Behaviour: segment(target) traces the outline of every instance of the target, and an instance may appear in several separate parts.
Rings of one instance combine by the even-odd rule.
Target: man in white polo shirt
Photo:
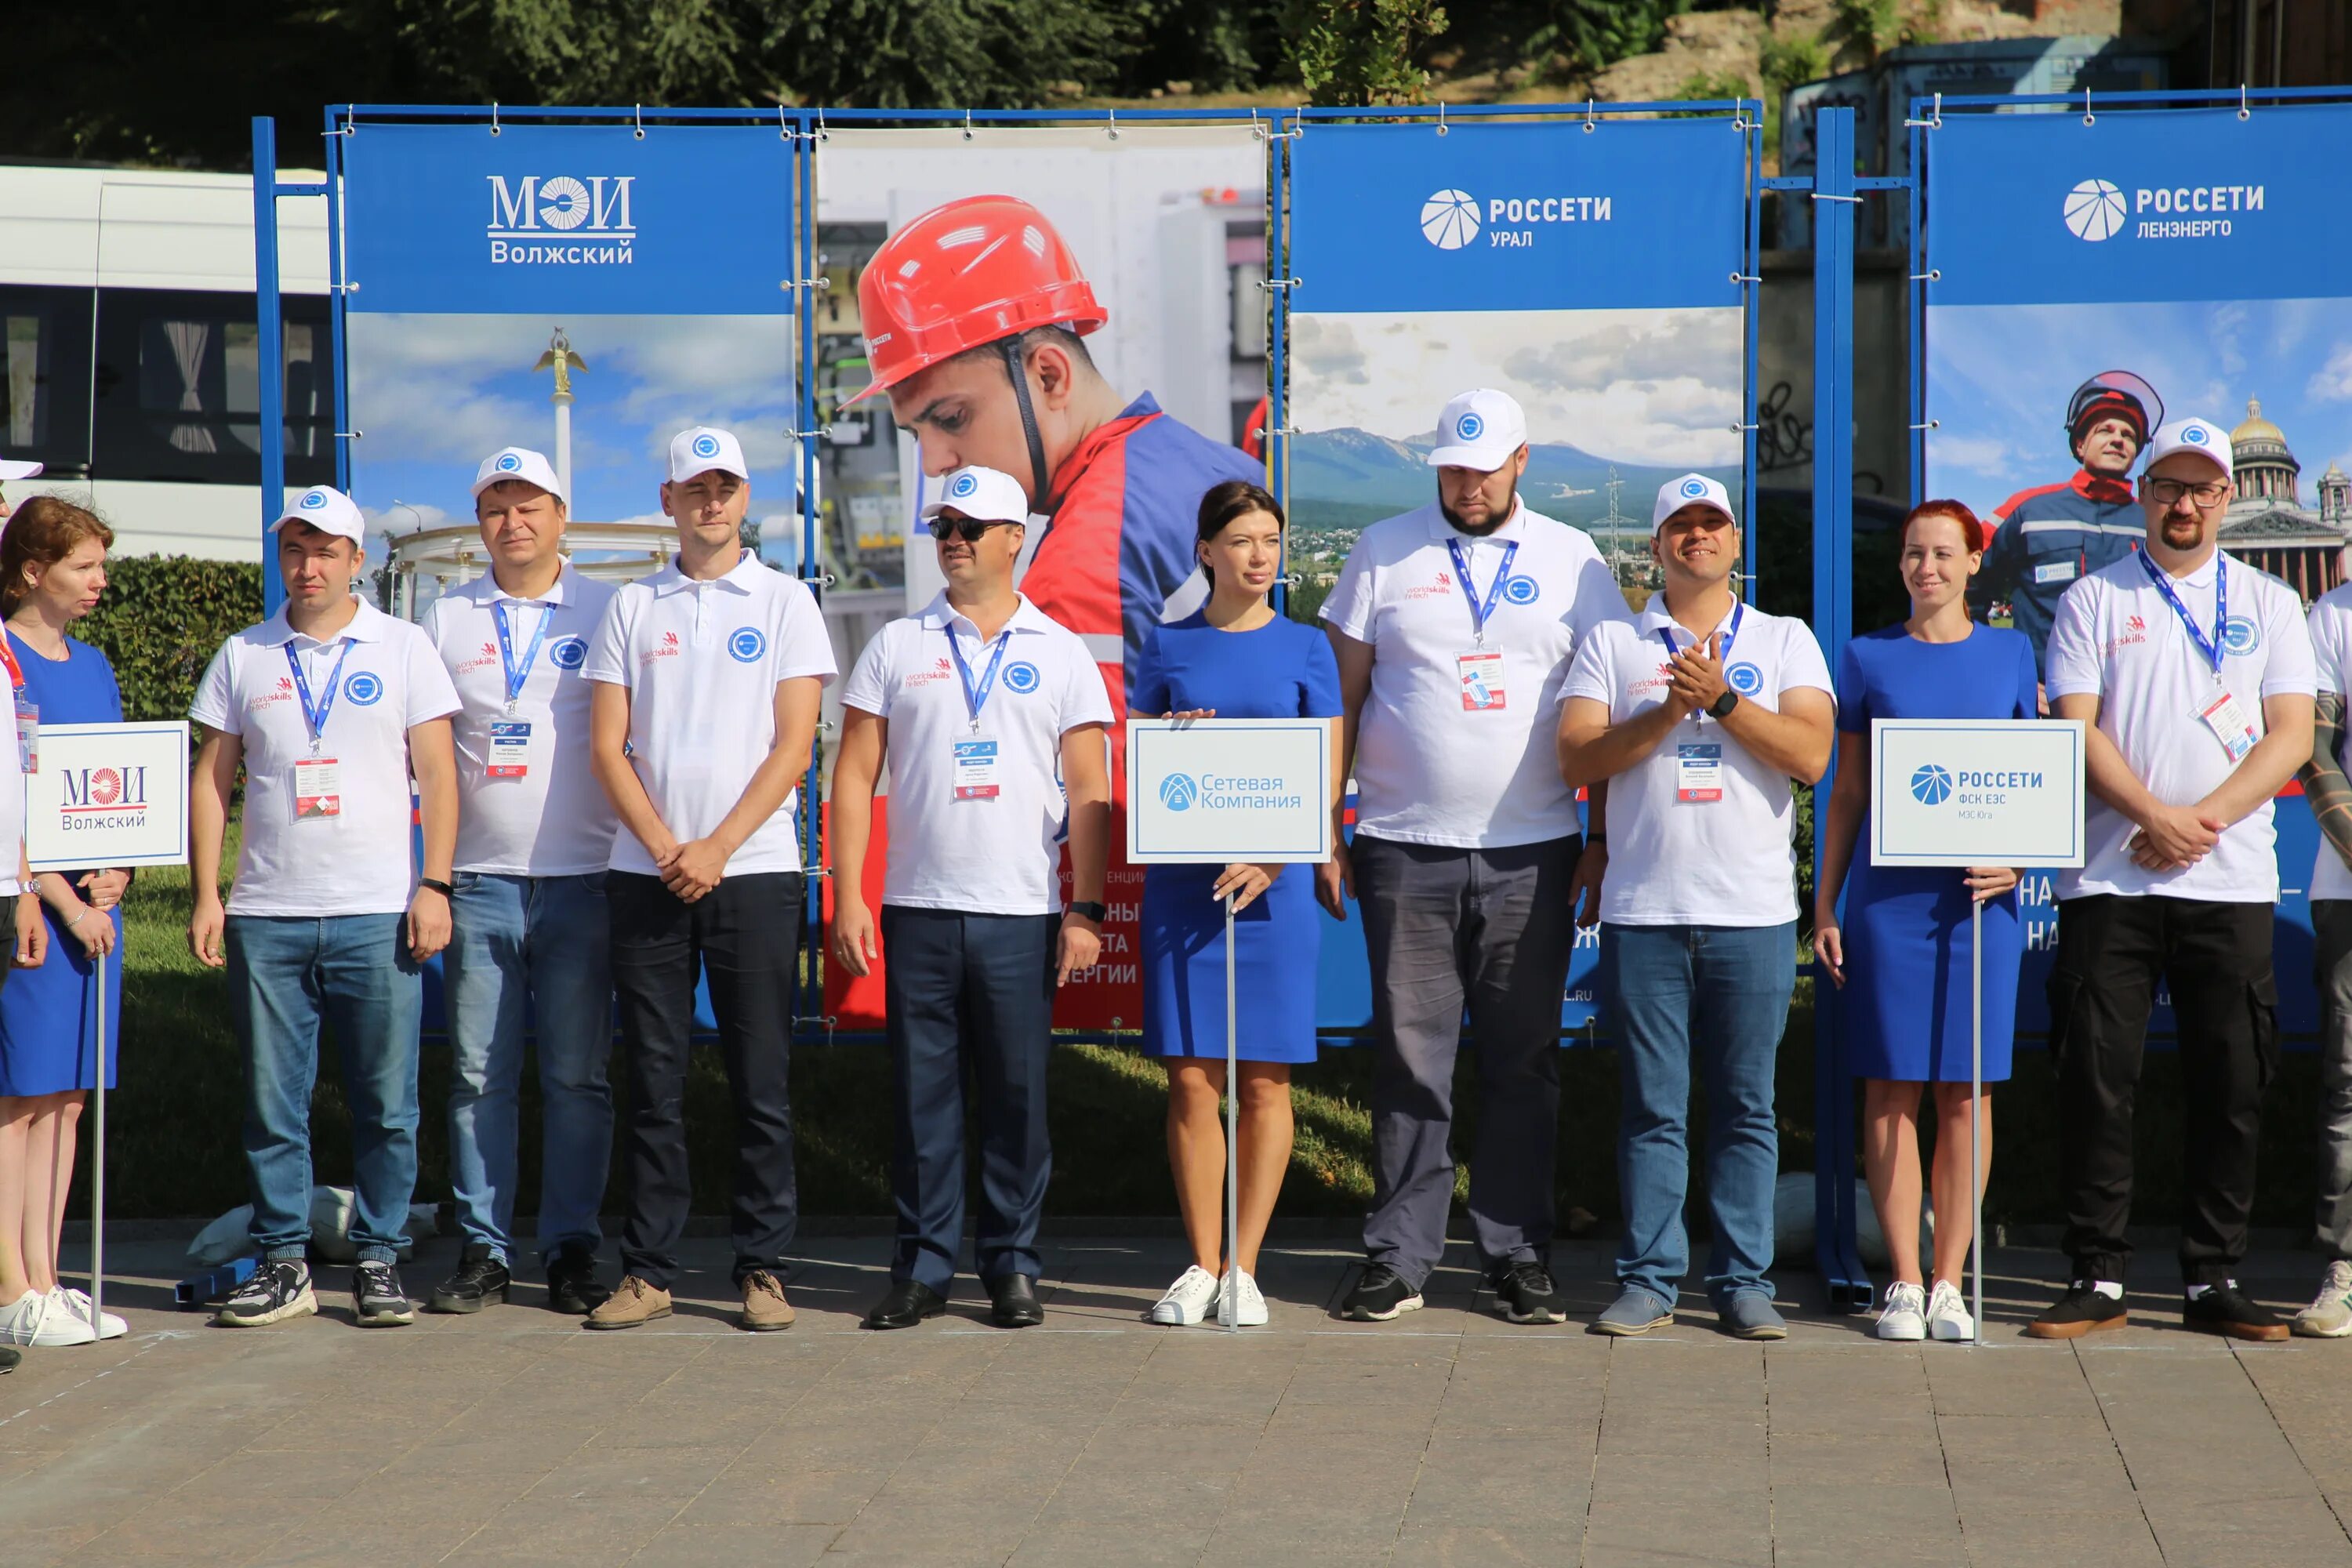
[[[2352,1336],[2352,776],[2347,776],[2347,692],[2352,692],[2352,583],[2329,590],[2311,605],[2306,623],[2314,646],[2318,689],[2313,755],[2299,776],[2321,836],[2308,889],[2315,940],[2314,975],[2320,1004],[2320,1102],[2315,1241],[2328,1259],[2315,1297],[2292,1321],[2294,1334],[2334,1339]]]
[[[1109,791],[1104,735],[1113,713],[1099,668],[1081,639],[1034,607],[1013,586],[1029,509],[1019,482],[997,470],[970,466],[950,474],[925,510],[946,587],[920,615],[889,622],[866,646],[843,691],[845,729],[833,782],[834,955],[857,975],[886,957],[887,1022],[898,1098],[892,1179],[898,1215],[891,1288],[866,1318],[869,1329],[908,1328],[942,1311],[961,1251],[966,1184],[963,1086],[967,1070],[977,1087],[982,1205],[976,1234],[977,1268],[1000,1327],[1039,1323],[1037,1233],[1051,1163],[1046,1116],[1046,1073],[1055,988],[1096,962],[1103,917]],[[861,890],[877,783],[887,757],[890,772],[890,824],[879,933]],[[1058,863],[1066,830],[1074,900],[1059,908]]]
[[[223,1326],[255,1327],[317,1310],[307,1263],[312,1173],[309,1124],[322,1024],[332,1026],[353,1124],[357,1318],[363,1326],[409,1323],[414,1314],[395,1266],[415,1182],[421,964],[446,944],[457,801],[449,717],[460,704],[433,646],[417,628],[353,596],[365,563],[361,510],[331,487],[307,489],[272,525],[287,598],[279,614],[226,640],[204,676],[190,711],[204,731],[192,778],[193,952],[202,963],[229,970],[231,1017],[247,1060],[245,1147],[253,1189],[252,1238],[264,1262],[215,1319]],[[245,772],[243,837],[227,908],[216,892],[228,808],[241,762]],[[422,808],[423,876],[411,858],[411,773]]]
[[[568,511],[561,480],[542,453],[509,447],[483,460],[472,494],[490,571],[434,601],[422,620],[464,704],[454,722],[460,809],[452,904],[453,934],[444,967],[455,1075],[448,1112],[451,1182],[463,1243],[458,1269],[432,1292],[428,1310],[466,1314],[508,1298],[518,1170],[518,1103],[528,1012],[534,1025],[543,1111],[537,1241],[553,1308],[583,1315],[604,1299],[593,1275],[614,1126],[607,1068],[614,1026],[604,883],[617,821],[591,764],[587,648],[614,593],[567,565],[562,551]]]
[[[1360,893],[1373,983],[1375,1203],[1365,1223],[1366,1268],[1339,1307],[1349,1319],[1382,1321],[1421,1306],[1423,1287],[1442,1254],[1457,1163],[1450,1142],[1454,1064],[1466,999],[1483,1100],[1468,1201],[1482,1270],[1513,1322],[1560,1322],[1567,1310],[1547,1266],[1553,1230],[1559,1019],[1578,894],[1599,875],[1602,804],[1595,791],[1592,847],[1581,838],[1575,794],[1561,783],[1553,756],[1553,721],[1571,653],[1598,626],[1629,618],[1621,591],[1587,534],[1535,513],[1516,492],[1528,458],[1524,413],[1507,394],[1482,389],[1456,395],[1440,416],[1433,502],[1364,530],[1322,612],[1340,669],[1345,738],[1360,795],[1354,844],[1318,872],[1318,897],[1340,919],[1348,892]]]
[[[1773,1096],[1775,1061],[1793,985],[1796,929],[1792,781],[1818,783],[1833,749],[1834,689],[1821,650],[1805,624],[1742,604],[1735,587],[1741,537],[1727,489],[1712,478],[1689,473],[1661,487],[1654,507],[1653,550],[1665,584],[1635,623],[1609,626],[1581,646],[1569,677],[1558,730],[1559,771],[1570,785],[1610,784],[1611,867],[1601,895],[1606,990],[1622,1037],[1620,1159],[1625,1227],[1617,1260],[1621,1296],[1591,1327],[1596,1333],[1638,1334],[1670,1322],[1690,1256],[1683,1217],[1688,1174],[1687,1121],[1695,1065],[1707,1083],[1707,1181],[1714,1237],[1705,1283],[1725,1331],[1744,1339],[1782,1339],[1786,1325],[1772,1306],[1773,1197],[1778,1171]]]
[[[622,1285],[585,1320],[592,1329],[625,1329],[667,1314],[690,1194],[683,1112],[698,969],[706,974],[736,1110],[736,1155],[730,1224],[740,1328],[757,1332],[788,1328],[794,1318],[781,1283],[797,1218],[788,1080],[792,991],[804,888],[796,813],[798,784],[810,761],[823,686],[837,673],[822,615],[806,585],[765,565],[740,542],[751,491],[738,440],[725,430],[696,426],[672,438],[660,504],[678,527],[679,552],[669,565],[618,592],[589,647],[593,768],[619,817],[607,880],[612,964],[631,1091],[627,1154],[632,1191],[622,1240]]]
[[[2047,692],[2055,715],[2085,722],[2088,793],[2084,865],[2059,873],[2060,939],[2047,989],[2060,1098],[2061,1173],[2072,1284],[2027,1330],[2034,1337],[2066,1338],[2122,1325],[2133,1163],[2133,1105],[2155,986],[2164,977],[2176,1016],[2185,1095],[2181,1263],[2186,1327],[2247,1339],[2285,1339],[2289,1326],[2238,1289],[2231,1273],[2244,1253],[2255,1174],[2261,1090],[2276,1068],[2272,925],[2279,891],[2272,800],[2312,753],[2315,681],[2314,651],[2294,590],[2219,552],[2216,539],[2233,492],[2231,439],[2205,420],[2189,417],[2158,429],[2138,487],[2147,534],[2142,550],[2082,579],[2061,598],[2048,646]]]

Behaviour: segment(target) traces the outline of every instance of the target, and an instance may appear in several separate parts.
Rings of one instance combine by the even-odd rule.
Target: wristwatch
[[[1099,901],[1073,901],[1066,906],[1066,912],[1086,918],[1100,925],[1107,918],[1107,905]]]
[[[420,877],[419,883],[421,887],[432,889],[439,893],[446,900],[454,897],[454,889],[448,881],[436,879]]]
[[[1706,710],[1706,714],[1720,721],[1736,709],[1741,700],[1738,691],[1727,689],[1723,694]]]

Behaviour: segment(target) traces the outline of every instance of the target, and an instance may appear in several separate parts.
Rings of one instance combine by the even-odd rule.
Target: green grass
[[[120,1087],[110,1098],[110,1213],[121,1217],[212,1215],[247,1200],[240,1145],[243,1068],[228,1023],[224,976],[198,966],[184,946],[188,875],[168,867],[142,872],[126,900],[125,1029]],[[1048,1193],[1048,1212],[1066,1216],[1174,1215],[1173,1194],[1162,1153],[1165,1085],[1159,1065],[1129,1047],[1068,1043],[1055,1049],[1049,1080],[1056,1168]],[[811,1042],[796,1048],[792,1073],[802,1209],[810,1215],[887,1215],[891,1099],[887,1060],[877,1044]],[[1331,1048],[1296,1078],[1297,1144],[1280,1212],[1290,1216],[1360,1215],[1370,1195],[1368,1049]],[[2057,1220],[2055,1089],[2045,1052],[2023,1050],[2015,1081],[1996,1096],[1998,1139],[1987,1212],[2015,1223]],[[1610,1050],[1564,1051],[1557,1194],[1562,1215],[1580,1207],[1608,1225],[1616,1218],[1617,1057]],[[2297,1226],[2307,1219],[2315,1174],[2311,1107],[2317,1102],[2317,1061],[2308,1054],[2288,1057],[2267,1097],[2256,1223]],[[2179,1208],[2181,1094],[2178,1056],[2150,1053],[2140,1092],[2138,1214],[2146,1223],[2168,1223]],[[717,1051],[695,1052],[688,1109],[698,1210],[723,1213],[731,1162],[729,1095]],[[1801,979],[1777,1071],[1782,1168],[1811,1170],[1814,1156],[1811,983]],[[446,1198],[446,1046],[427,1041],[421,1068],[421,1202]],[[330,1048],[313,1108],[314,1149],[320,1180],[347,1181],[351,1162],[349,1120]],[[535,1213],[539,1122],[536,1087],[525,1074],[520,1213]],[[1457,1152],[1475,1148],[1478,1097],[1475,1055],[1465,1052],[1455,1079]],[[1693,1205],[1703,1215],[1704,1175],[1694,1172]],[[1693,1126],[1692,1147],[1703,1147],[1703,1125]]]

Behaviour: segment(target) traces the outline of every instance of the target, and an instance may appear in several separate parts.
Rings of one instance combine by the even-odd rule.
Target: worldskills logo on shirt
[[[641,665],[646,665],[656,659],[682,657],[683,649],[677,635],[674,630],[662,633],[658,643],[641,656]]]
[[[279,676],[271,689],[254,696],[247,703],[247,711],[253,711],[270,704],[295,700],[295,689],[290,677]]]
[[[484,641],[478,654],[461,662],[456,668],[457,673],[469,673],[499,665],[500,661],[498,647],[493,642]]]
[[[2098,243],[2117,237],[2160,239],[2228,238],[2234,231],[2235,216],[2265,211],[2266,191],[2263,184],[2143,185],[2133,189],[2128,198],[2124,188],[2105,178],[2080,179],[2064,195],[2060,214],[2069,232],[2084,242]]]
[[[1435,574],[1433,584],[1411,586],[1405,590],[1405,597],[1409,599],[1421,599],[1447,596],[1452,594],[1452,581],[1450,574],[1441,569]]]

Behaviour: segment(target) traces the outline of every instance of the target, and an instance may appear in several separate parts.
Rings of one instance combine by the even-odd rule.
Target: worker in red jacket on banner
[[[1065,1026],[1138,1026],[1142,1016],[1136,940],[1141,878],[1123,864],[1124,731],[1129,679],[1149,627],[1198,608],[1207,593],[1195,563],[1196,511],[1208,489],[1229,479],[1263,482],[1265,465],[1168,416],[1148,392],[1128,400],[1098,373],[1083,340],[1105,326],[1108,315],[1055,226],[1034,205],[1008,195],[979,195],[949,202],[907,223],[879,247],[859,278],[860,316],[876,381],[860,396],[887,393],[896,423],[916,437],[927,477],[980,465],[1014,476],[1045,524],[1020,590],[1031,603],[1083,639],[1102,668],[1114,711],[1109,916],[1100,965],[1066,995],[1057,1021]]]

